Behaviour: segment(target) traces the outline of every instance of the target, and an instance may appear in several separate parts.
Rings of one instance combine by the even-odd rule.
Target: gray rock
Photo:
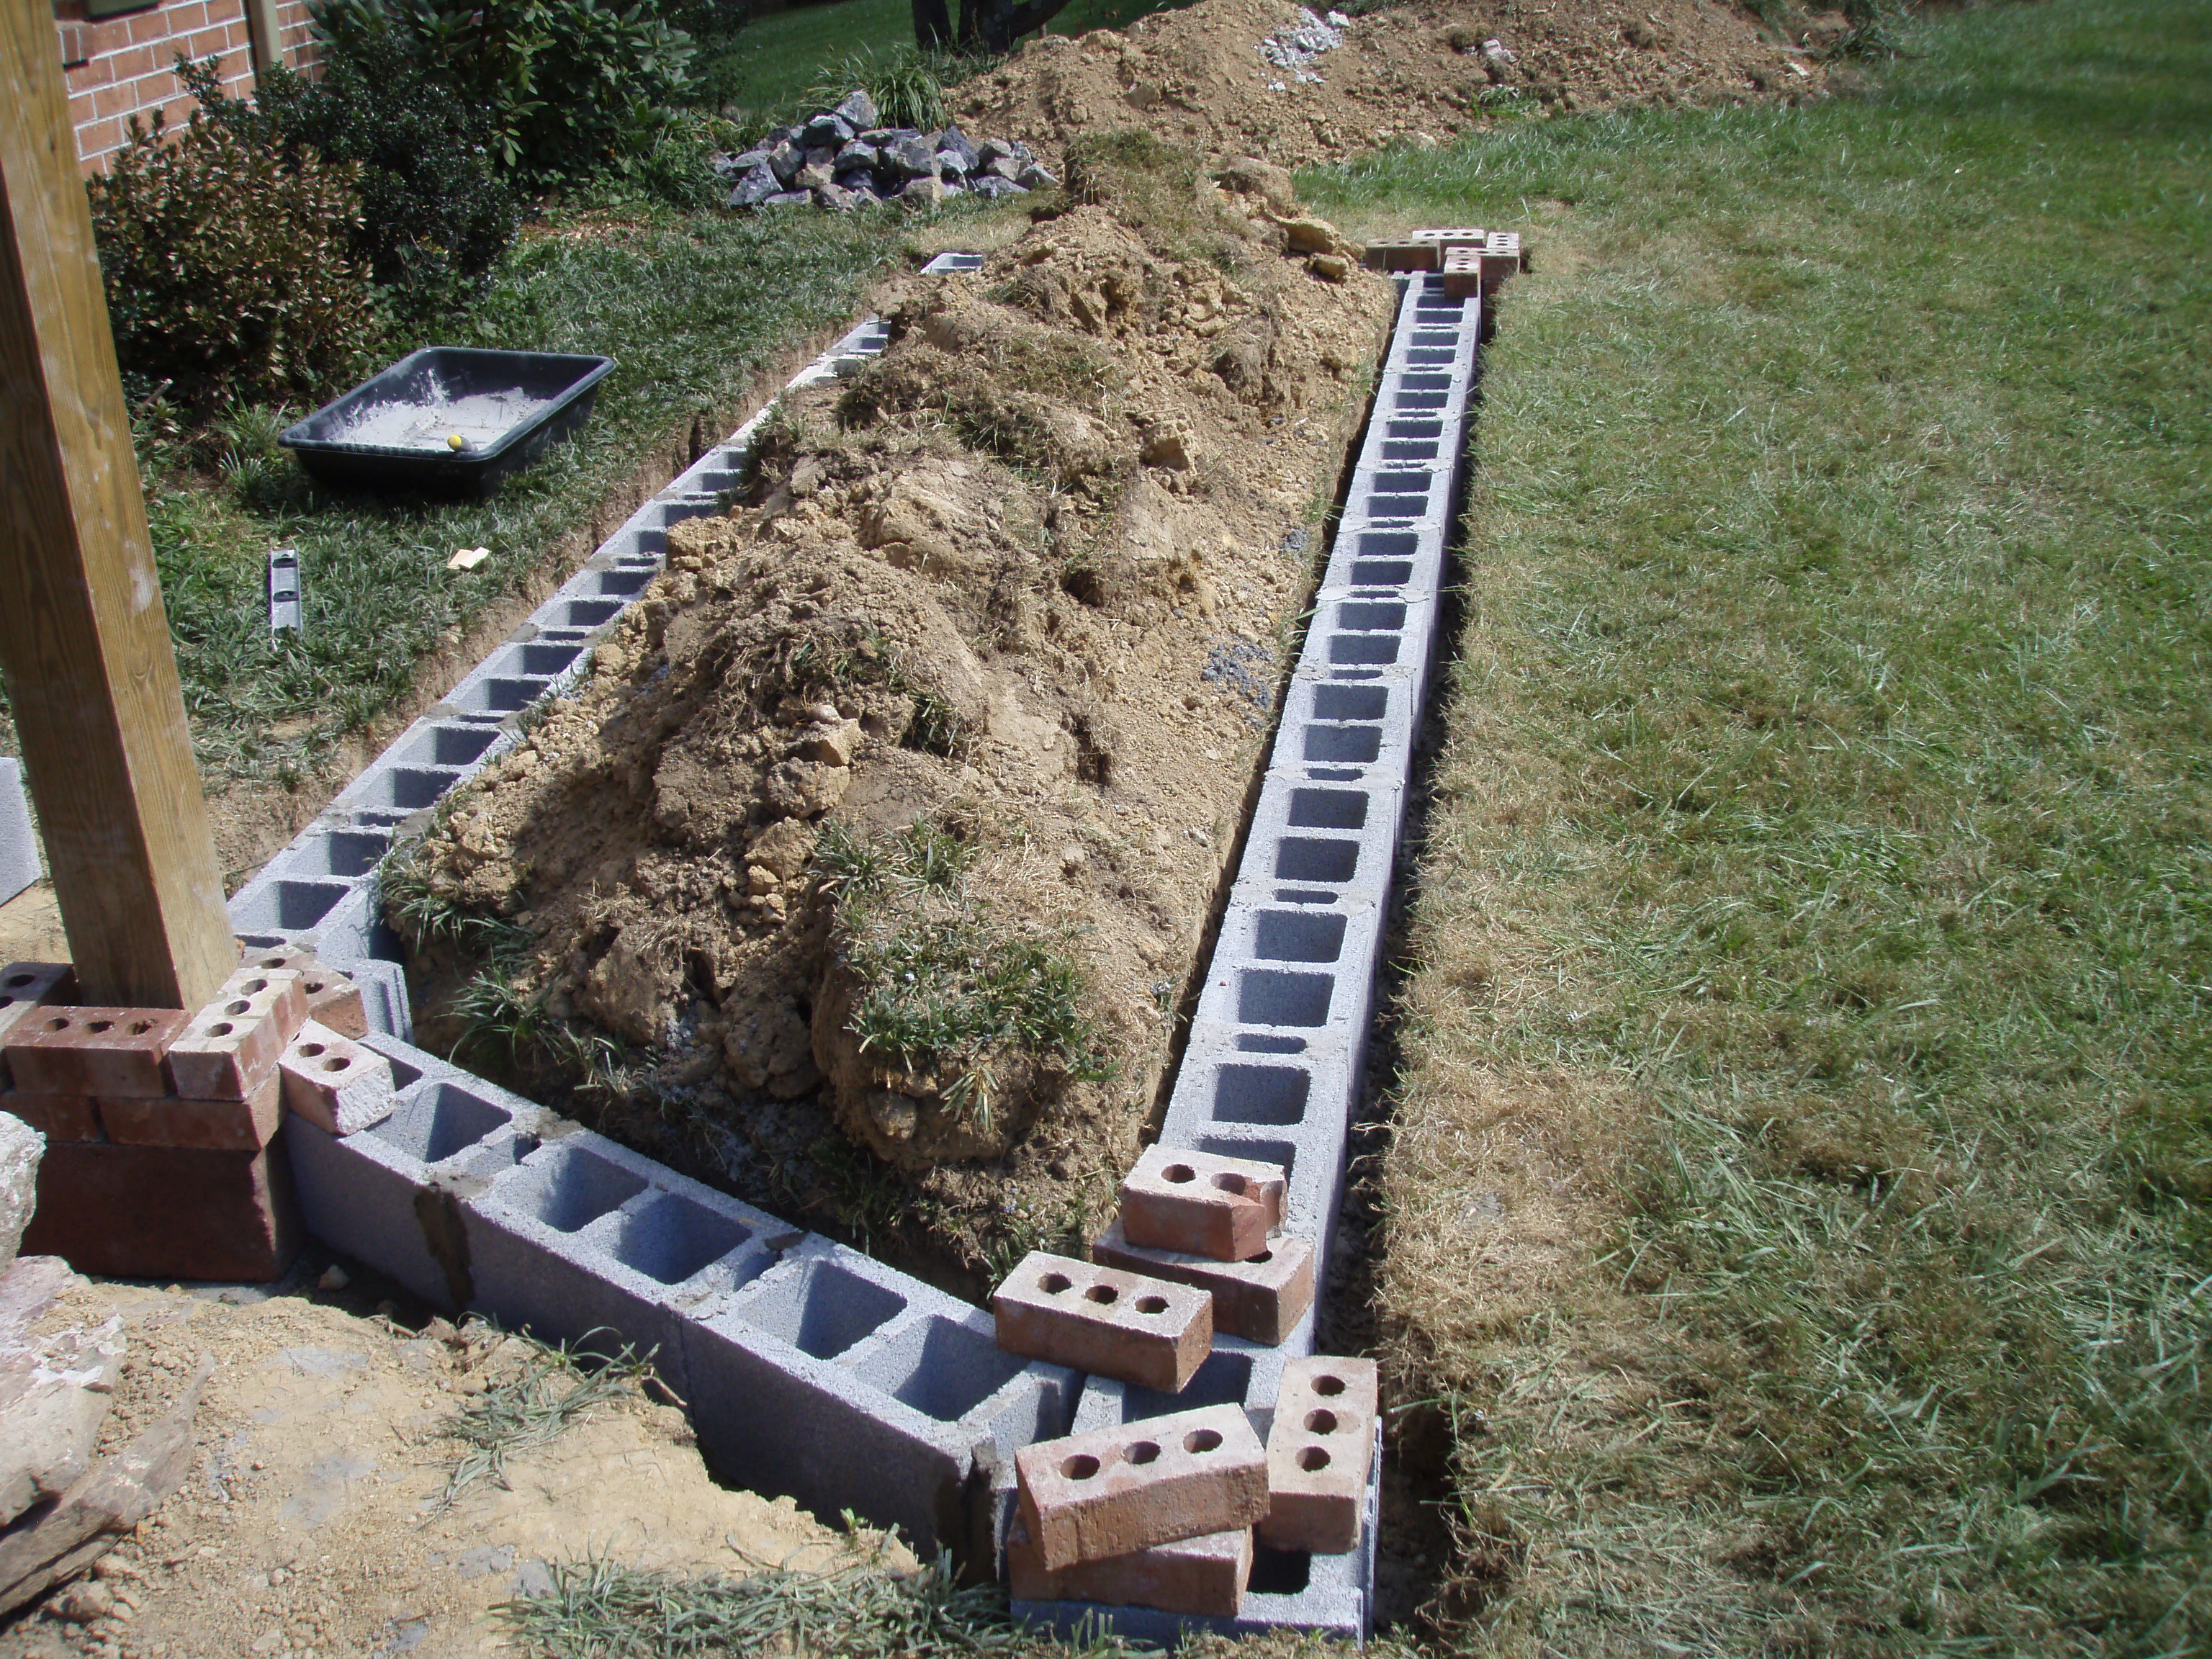
[[[956,126],[948,126],[937,135],[936,148],[940,152],[949,150],[960,155],[963,173],[973,170],[977,161],[977,153],[975,148]]]
[[[982,161],[977,170],[978,176],[994,176],[1011,182],[1016,180],[1020,171],[1020,164],[1009,155],[1000,155]]]
[[[775,145],[768,156],[768,164],[779,183],[787,187],[799,168],[805,161],[804,151],[787,139]]]
[[[52,1318],[64,1295],[89,1293],[93,1287],[56,1256],[19,1257],[0,1279],[0,1526],[64,1492],[86,1474],[98,1431],[108,1412],[126,1345],[119,1316],[110,1310],[105,1321]]]
[[[856,140],[842,148],[835,160],[834,173],[841,179],[847,173],[863,169],[872,170],[879,164],[880,154],[877,148]]]
[[[855,136],[856,141],[878,147],[895,142],[904,135],[900,130],[883,127],[872,127],[858,131]]]
[[[854,193],[834,183],[829,183],[814,189],[812,197],[817,204],[825,210],[841,212],[850,212],[855,204]]]
[[[793,191],[811,191],[834,182],[835,151],[817,148],[808,150],[805,164],[798,170],[788,182]]]
[[[40,841],[32,823],[21,764],[15,758],[0,758],[0,902],[4,902],[40,879],[42,867]]]
[[[899,193],[899,199],[909,207],[933,208],[941,205],[948,192],[941,179],[932,173],[925,173],[911,179]]]
[[[964,179],[968,171],[968,165],[957,151],[941,149],[935,153],[933,159],[934,170],[939,177],[948,184],[958,184]]]
[[[994,138],[987,138],[975,147],[979,163],[987,168],[1000,158],[1012,158],[1015,155],[1012,146],[1006,141]]]
[[[836,181],[839,186],[853,193],[856,198],[855,205],[864,206],[881,198],[883,192],[880,180],[872,170],[863,168],[849,173],[840,175]]]
[[[763,145],[752,148],[729,158],[730,165],[726,171],[734,174],[740,174],[767,161],[773,147]]]
[[[788,191],[769,197],[761,204],[764,207],[782,208],[809,205],[812,200],[811,192],[805,191]]]
[[[1025,163],[1035,161],[1034,154],[1024,143],[1017,139],[1008,141],[1008,149],[1017,160]]]
[[[109,1456],[40,1516],[0,1532],[0,1615],[5,1615],[57,1583],[65,1583],[148,1517],[181,1485],[194,1460],[194,1419],[203,1389],[214,1368],[213,1357],[204,1355],[192,1377],[170,1410],[121,1449]]]
[[[15,1261],[22,1234],[34,1210],[36,1176],[46,1145],[44,1134],[10,1114],[0,1110],[0,1273]]]
[[[988,199],[997,199],[1014,194],[1027,193],[1021,185],[994,173],[984,172],[975,175],[969,186],[971,192]]]
[[[1032,161],[1024,163],[1015,181],[1025,190],[1032,191],[1055,186],[1059,182],[1055,176],[1040,164]]]
[[[878,112],[872,97],[865,89],[856,88],[836,108],[835,113],[847,123],[855,132],[875,127],[878,119]]]
[[[781,182],[764,162],[751,168],[732,191],[726,204],[732,208],[755,208],[781,190]]]
[[[886,161],[896,167],[906,177],[936,176],[935,149],[926,136],[917,134],[900,140],[896,145],[885,149],[881,152]]]
[[[842,118],[833,113],[826,112],[817,116],[806,123],[803,130],[803,142],[810,149],[826,145],[833,149],[841,147],[854,136],[854,128]]]

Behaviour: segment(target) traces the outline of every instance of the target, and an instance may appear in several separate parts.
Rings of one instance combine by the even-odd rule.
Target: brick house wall
[[[99,171],[105,159],[125,143],[126,121],[133,116],[148,122],[158,110],[170,124],[181,123],[192,105],[171,69],[179,52],[196,61],[214,54],[222,58],[222,85],[232,96],[245,95],[252,88],[256,64],[246,8],[253,0],[166,0],[123,15],[88,19],[85,0],[53,0],[59,48],[64,65],[81,167],[87,173]],[[312,70],[316,56],[306,0],[277,0],[274,10],[283,61],[295,70]]]

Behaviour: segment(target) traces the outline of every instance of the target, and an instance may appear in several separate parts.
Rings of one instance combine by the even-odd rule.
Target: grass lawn
[[[1952,13],[1918,29],[1874,94],[1813,107],[1536,122],[1308,178],[1308,194],[1343,222],[1505,223],[1528,231],[1537,268],[1515,283],[1487,363],[1446,748],[1418,874],[1378,1280],[1386,1352],[1409,1430],[1437,1424],[1455,1560],[1436,1613],[1456,1645],[1527,1654],[2183,1653],[2211,1645],[2212,1035],[2212,6],[2204,0],[2081,0]]]
[[[362,728],[406,694],[422,655],[464,631],[491,603],[522,586],[556,540],[590,519],[598,502],[698,412],[729,407],[775,357],[851,313],[866,283],[897,250],[905,227],[891,215],[767,220],[712,212],[643,225],[562,228],[520,242],[481,303],[442,343],[606,354],[617,361],[588,425],[488,501],[422,503],[319,490],[270,441],[289,415],[249,410],[234,421],[239,443],[218,478],[186,467],[170,445],[148,446],[149,516],[195,742],[211,786],[226,776],[292,775],[311,769],[332,736]],[[295,544],[303,556],[306,628],[271,646],[262,595],[266,549]],[[469,574],[445,570],[456,549],[488,545],[493,557]]]
[[[910,0],[843,0],[843,3],[798,7],[752,19],[732,34],[705,43],[693,70],[705,84],[709,99],[747,128],[787,114],[804,92],[814,84],[823,66],[848,55],[915,45]]]

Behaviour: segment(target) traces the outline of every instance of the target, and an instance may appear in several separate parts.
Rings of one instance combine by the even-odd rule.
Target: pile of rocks
[[[763,143],[741,154],[713,158],[718,173],[734,183],[727,201],[732,209],[811,205],[840,211],[888,199],[931,207],[964,193],[991,199],[1053,185],[1058,181],[1020,142],[990,139],[974,143],[954,125],[935,131],[878,125],[878,109],[866,92],[856,89],[837,106],[770,136]]]

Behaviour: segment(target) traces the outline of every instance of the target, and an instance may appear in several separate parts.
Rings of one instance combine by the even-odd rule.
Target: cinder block
[[[787,1493],[819,1516],[850,1509],[880,1525],[896,1524],[925,1557],[975,1537],[990,1504],[989,1480],[978,1470],[979,1445],[1003,1457],[1040,1437],[1062,1433],[1072,1414],[1079,1378],[1073,1371],[1000,1352],[988,1315],[840,1245],[811,1237],[726,1303],[687,1323],[684,1333],[690,1397],[703,1453],[721,1476],[756,1490]]]
[[[107,1097],[96,1102],[100,1121],[108,1139],[115,1144],[228,1151],[257,1151],[269,1144],[283,1120],[283,1082],[274,1069],[243,1098],[219,1099]]]
[[[307,1020],[301,975],[292,970],[252,969],[232,975],[216,1000],[191,1020],[171,1044],[166,1059],[176,1097],[193,1101],[248,1101],[274,1080],[279,1058]]]
[[[1146,1148],[1121,1184],[1120,1219],[1126,1237],[1136,1245],[1226,1261],[1245,1261],[1267,1251],[1269,1237],[1282,1224],[1285,1178],[1279,1168],[1207,1154],[1163,1143]]]
[[[15,1086],[21,1092],[64,1096],[158,1097],[169,1092],[163,1061],[168,1045],[189,1018],[179,1010],[47,1006],[16,1022],[7,1033],[3,1052]]]
[[[482,1190],[460,1194],[460,1211],[471,1283],[471,1305],[539,1335],[599,1353],[652,1352],[661,1375],[681,1396],[691,1398],[682,1328],[684,1321],[763,1273],[804,1233],[594,1133],[575,1131],[547,1141],[496,1173]]]
[[[381,1056],[311,1019],[305,1023],[279,1060],[285,1109],[333,1134],[349,1135],[387,1116],[395,1106],[395,1080],[389,1063]]]
[[[3,903],[40,879],[42,869],[39,842],[32,823],[20,762],[11,757],[0,757],[0,903]]]
[[[12,1086],[3,1049],[11,1029],[33,1009],[52,1003],[66,1003],[75,994],[74,969],[67,963],[15,963],[0,969],[0,1091]]]
[[[37,1207],[21,1242],[24,1253],[61,1255],[79,1273],[130,1278],[264,1282],[283,1276],[296,1249],[300,1227],[282,1151],[232,1152],[78,1143],[50,1144],[39,1169]]]
[[[9,1091],[0,1092],[0,1110],[12,1115],[46,1135],[50,1142],[78,1141],[97,1142],[103,1138],[95,1103],[88,1097],[31,1094]]]
[[[1024,1447],[1016,1454],[1021,1519],[1047,1571],[1128,1553],[1158,1545],[1253,1525],[1267,1510],[1265,1455],[1241,1407],[1221,1405],[1159,1417],[1135,1426],[1104,1430]]]
[[[1268,1247],[1249,1261],[1225,1261],[1196,1255],[1138,1247],[1128,1243],[1118,1216],[1091,1249],[1095,1260],[1108,1265],[1194,1287],[1211,1294],[1215,1331],[1271,1346],[1283,1342],[1312,1304],[1314,1295],[1313,1250],[1309,1242],[1285,1233],[1268,1240]]]
[[[1078,1563],[1055,1572],[1047,1569],[1017,1516],[1006,1550],[1009,1595],[1020,1601],[1080,1601],[1101,1605],[1142,1607],[1166,1612],[1234,1619],[1241,1612],[1253,1557],[1254,1537],[1246,1528],[1164,1544],[1127,1555],[1091,1563]]]
[[[1260,1523],[1260,1535],[1273,1548],[1341,1555],[1357,1546],[1379,1413],[1377,1370],[1372,1359],[1312,1355],[1285,1365],[1267,1443],[1271,1504],[1268,1516]]]
[[[1003,1281],[992,1297],[997,1345],[1005,1352],[1179,1392],[1210,1351],[1213,1328],[1212,1298],[1188,1287],[1115,1267],[1102,1267],[1039,1250],[1031,1252]]]
[[[536,1150],[544,1135],[567,1127],[556,1115],[393,1038],[377,1034],[367,1041],[391,1064],[398,1091],[392,1115],[362,1133],[339,1139],[297,1117],[289,1118],[282,1143],[289,1147],[307,1228],[326,1244],[386,1271],[434,1306],[455,1313],[476,1301],[460,1199],[482,1191],[493,1176]]]

